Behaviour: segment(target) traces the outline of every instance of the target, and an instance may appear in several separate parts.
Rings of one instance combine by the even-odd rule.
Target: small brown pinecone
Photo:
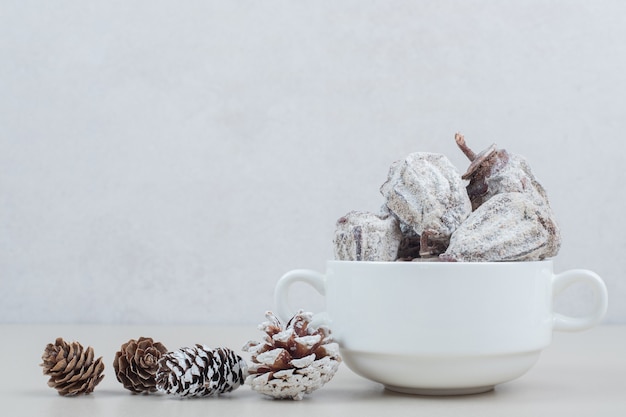
[[[212,349],[204,345],[196,344],[195,347],[182,348],[176,351],[164,354],[158,362],[158,369],[156,377],[157,389],[162,392],[180,397],[203,397],[232,391],[243,384],[247,373],[247,363],[229,348],[218,348]]]
[[[300,310],[284,327],[273,313],[267,311],[266,316],[268,320],[260,325],[259,329],[266,333],[265,342],[250,341],[242,349],[251,353],[252,358],[246,383],[254,390],[274,398],[301,400],[304,395],[312,392],[322,386],[332,378],[337,370],[341,361],[337,344],[332,342],[329,330],[325,327],[316,328],[310,325],[313,313],[306,313]]]
[[[157,392],[155,376],[158,368],[158,362],[162,355],[167,352],[166,346],[158,342],[154,342],[152,338],[140,337],[138,340],[132,339],[122,345],[119,351],[115,353],[115,358],[113,364],[117,380],[122,383],[124,387],[134,393],[148,393]]]
[[[94,360],[94,352],[92,347],[89,347],[85,350],[81,344],[77,342],[67,343],[61,338],[57,338],[54,344],[48,344],[42,356],[43,363],[41,364],[44,375],[50,376],[48,385],[56,389],[61,396],[74,396],[80,394],[87,394],[91,393],[104,376],[102,373],[104,369],[104,365],[102,361],[102,357]]]

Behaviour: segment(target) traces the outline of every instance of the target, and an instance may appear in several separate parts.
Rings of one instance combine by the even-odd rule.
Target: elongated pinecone
[[[204,345],[196,344],[195,347],[182,348],[173,352],[166,353],[158,362],[158,370],[156,375],[157,389],[165,393],[182,397],[199,397],[230,392],[243,384],[247,373],[247,365],[243,359],[228,348],[218,348],[212,349]]]
[[[313,313],[306,313],[301,310],[284,327],[275,315],[271,312],[266,313],[267,321],[260,325],[259,329],[266,333],[264,342],[249,341],[242,349],[252,354],[252,362],[246,382],[254,390],[266,395],[277,398],[300,400],[307,394],[321,387],[333,377],[338,368],[341,361],[337,344],[332,342],[329,330],[325,327],[316,328],[310,325]]]
[[[44,375],[51,376],[47,384],[51,387],[57,389],[59,395],[66,396],[74,396],[80,394],[87,394],[91,393],[104,376],[102,373],[104,369],[104,365],[102,361],[102,357],[94,360],[94,352],[92,347],[89,347],[85,350],[81,344],[77,342],[67,343],[61,338],[57,338],[54,344],[51,343],[47,345],[42,356],[43,363],[41,364]]]
[[[140,337],[138,340],[132,339],[121,346],[120,350],[116,352],[113,364],[117,380],[122,383],[124,387],[134,393],[148,393],[157,392],[155,376],[158,368],[158,361],[167,351],[166,347],[162,344],[158,342],[154,342],[152,338]]]

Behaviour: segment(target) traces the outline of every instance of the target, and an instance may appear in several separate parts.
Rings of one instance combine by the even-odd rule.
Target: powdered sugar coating
[[[396,161],[390,168],[387,181],[381,186],[380,191],[385,198],[388,209],[404,223],[409,226],[419,235],[428,232],[433,239],[447,239],[468,216],[471,212],[471,204],[459,172],[449,160],[443,155],[434,153],[416,152],[408,155],[404,160]]]
[[[390,215],[379,215],[367,212],[351,211],[337,221],[334,239],[335,258],[339,260],[360,261],[395,261],[402,236],[397,218]]]
[[[546,206],[537,204],[529,193],[512,192],[497,194],[485,202],[469,216],[467,220],[452,234],[449,247],[441,256],[442,260],[467,262],[484,261],[533,261],[555,256],[560,246],[560,234],[551,210]]]
[[[484,179],[487,186],[486,194],[480,197],[480,205],[495,195],[508,192],[516,192],[527,193],[537,205],[548,205],[548,200],[546,192],[542,185],[538,182],[531,170],[530,166],[527,161],[523,156],[515,154],[508,154],[508,162],[498,170],[494,172],[489,176]]]

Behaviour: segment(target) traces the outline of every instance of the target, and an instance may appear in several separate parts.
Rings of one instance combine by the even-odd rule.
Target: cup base
[[[450,389],[438,389],[416,388],[412,388],[398,387],[389,385],[385,385],[385,389],[391,391],[405,394],[429,396],[454,396],[480,394],[494,390],[495,386],[494,385],[490,385],[478,387]]]
[[[496,385],[518,378],[527,372],[538,360],[541,350],[501,354],[481,355],[426,355],[384,354],[339,348],[344,362],[352,371],[370,380],[383,384],[388,390],[402,393],[435,396],[477,394],[493,390]]]

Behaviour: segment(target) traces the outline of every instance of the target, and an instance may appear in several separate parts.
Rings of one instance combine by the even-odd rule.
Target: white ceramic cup
[[[426,262],[378,262],[328,261],[325,274],[309,270],[294,270],[284,275],[275,286],[275,300],[278,314],[284,321],[293,315],[289,300],[289,287],[298,281],[309,284],[325,297],[326,311],[316,317],[329,326],[346,365],[357,374],[383,384],[390,390],[417,394],[448,395],[475,393],[491,390],[495,385],[520,377],[535,364],[542,349],[550,345],[552,330],[575,331],[591,328],[605,316],[608,300],[606,288],[600,276],[588,270],[573,270],[554,275],[552,260],[534,262],[460,263]],[[553,312],[553,297],[573,283],[584,283],[595,293],[592,311],[584,317],[570,317]]]

